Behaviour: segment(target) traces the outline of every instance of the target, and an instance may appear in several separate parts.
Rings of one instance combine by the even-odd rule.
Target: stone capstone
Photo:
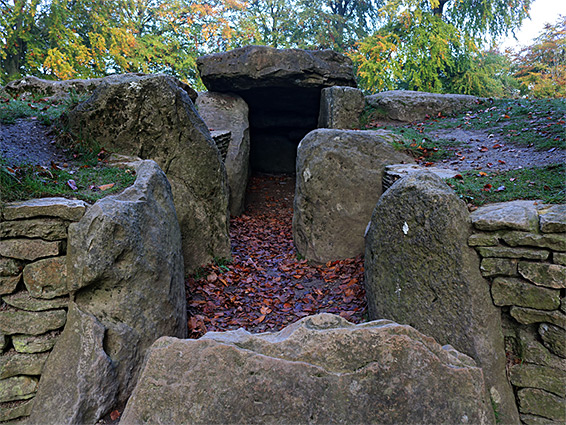
[[[513,394],[505,373],[506,360],[501,329],[501,313],[493,304],[489,291],[489,283],[480,275],[479,260],[475,250],[466,244],[472,229],[466,205],[441,179],[432,173],[422,172],[410,175],[396,182],[378,201],[373,213],[366,238],[365,265],[365,284],[370,319],[385,318],[413,326],[418,330],[433,337],[441,344],[448,344],[474,358],[483,369],[486,383],[499,412],[511,423],[518,423],[518,415]]]
[[[33,335],[39,335],[51,330],[57,329],[64,326],[66,319],[66,312],[63,310],[54,310],[39,312],[31,312],[15,310],[0,311],[0,332],[6,335],[22,334]]]
[[[322,314],[305,318],[279,332],[254,335],[242,330],[220,333],[209,333],[198,340],[180,340],[168,337],[159,339],[150,349],[140,380],[121,418],[121,424],[158,423],[275,423],[362,423],[366,424],[399,423],[494,423],[493,413],[486,398],[481,372],[470,358],[450,348],[441,346],[412,328],[384,320],[354,325],[337,316]]]
[[[554,288],[566,288],[566,266],[562,266],[557,264],[540,263],[521,261],[518,265],[519,274],[536,285]]]
[[[308,134],[301,142],[298,149],[296,171],[296,186],[294,202],[293,235],[295,245],[299,253],[306,259],[321,263],[333,260],[354,257],[364,251],[364,234],[373,209],[382,192],[381,181],[386,164],[414,161],[410,157],[396,150],[378,133],[363,131],[320,129]]]
[[[450,169],[435,167],[423,167],[413,163],[408,164],[395,164],[386,166],[384,171],[382,186],[383,184],[383,191],[387,190],[396,181],[411,174],[426,171],[434,174],[443,179],[452,178],[459,173],[458,172]],[[388,139],[389,139],[391,143],[401,144],[405,143],[402,137],[387,130],[375,130],[378,132]]]
[[[491,292],[494,304],[498,306],[509,306],[513,305],[523,307],[545,310],[556,310],[560,305],[560,291],[536,286],[524,280],[510,277],[498,277],[493,280],[491,288]]]
[[[249,157],[250,149],[249,122],[248,118],[249,108],[245,101],[238,95],[210,92],[206,92],[199,95],[196,101],[196,105],[200,115],[209,128],[216,130],[230,130],[231,136],[224,161],[230,190],[230,212],[232,216],[239,216],[244,210],[245,193],[249,175]]]
[[[320,112],[318,119],[318,128],[349,129],[358,128],[360,125],[360,120],[365,104],[365,99],[362,91],[352,87],[344,87],[335,86],[322,89],[321,94]]]
[[[297,146],[302,138],[309,132],[317,128],[322,88],[336,86],[357,86],[351,60],[344,55],[328,50],[311,51],[296,49],[276,49],[265,46],[247,46],[239,49],[198,58],[197,63],[202,80],[210,92],[234,93],[242,97],[249,107],[250,135],[250,167],[256,171],[272,173],[294,173]]]
[[[12,220],[39,217],[56,217],[64,220],[75,221],[79,220],[84,214],[88,205],[86,202],[79,200],[71,200],[64,198],[53,197],[55,198],[42,198],[10,203],[4,206],[3,215],[4,220]]]
[[[0,237],[7,238],[19,237],[38,238],[49,240],[65,239],[67,236],[67,222],[57,219],[50,219],[45,218],[41,219],[37,219],[9,221],[0,222]]]
[[[40,375],[49,353],[33,354],[22,354],[16,353],[7,355],[0,356],[0,380],[19,375],[26,375],[30,376],[35,375]]]
[[[398,121],[411,122],[419,120],[423,120],[428,116],[435,117],[440,114],[445,115],[463,110],[479,103],[481,99],[474,96],[450,94],[439,94],[415,91],[393,90],[366,96],[366,103],[371,107],[375,109],[385,118]]]
[[[66,121],[71,133],[75,135],[86,133],[109,151],[156,161],[169,179],[182,236],[185,267],[189,272],[217,257],[230,259],[230,244],[228,232],[228,188],[225,168],[207,127],[198,114],[191,99],[184,90],[180,88],[176,79],[164,75],[146,76],[123,75],[99,86],[88,100],[80,104],[69,113]]]
[[[33,261],[42,258],[55,256],[60,254],[62,249],[62,245],[61,241],[45,241],[41,239],[7,239],[3,240],[0,240],[0,255],[7,257],[16,259]]]
[[[31,263],[25,266],[23,273],[24,284],[31,295],[36,298],[50,299],[69,294],[67,283],[67,258],[63,256],[61,257],[54,257],[41,260]]]
[[[507,229],[534,232],[538,229],[538,216],[536,206],[534,201],[516,200],[518,201],[505,202],[492,204],[481,207],[469,215],[475,228],[479,230],[503,230]]]

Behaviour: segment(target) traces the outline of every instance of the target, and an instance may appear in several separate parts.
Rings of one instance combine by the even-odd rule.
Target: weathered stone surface
[[[88,205],[86,202],[79,200],[73,200],[55,197],[53,198],[48,198],[34,199],[23,201],[10,203],[4,206],[3,215],[4,220],[12,220],[38,217],[43,216],[60,218],[64,220],[77,221],[83,216]]]
[[[323,314],[303,319],[280,332],[253,335],[243,330],[221,333],[210,333],[198,340],[180,340],[173,338],[161,338],[151,347],[140,381],[128,403],[121,419],[121,424],[148,423],[355,423],[459,423],[463,421],[477,424],[492,423],[494,419],[485,395],[481,374],[470,358],[451,349],[444,349],[432,339],[421,334],[411,327],[398,325],[386,320],[354,325],[337,316]]]
[[[391,165],[387,165],[382,179],[383,191],[391,187],[394,182],[408,175],[420,172],[425,171],[435,174],[442,179],[452,178],[459,173],[458,172],[450,169],[435,167],[426,167],[426,168],[416,164],[395,164]],[[376,130],[375,132],[380,134],[391,143],[398,143],[403,144],[404,142],[403,137],[391,132],[387,130]]]
[[[231,140],[228,146],[226,157],[224,161],[230,190],[230,199],[229,203],[231,216],[239,216],[244,210],[245,193],[249,175],[249,155],[250,149],[249,122],[248,118],[249,108],[245,101],[238,95],[207,92],[199,95],[196,104],[199,114],[209,128],[217,130],[226,129],[231,132]]]
[[[505,374],[505,360],[500,310],[493,305],[489,291],[489,284],[480,274],[478,257],[474,249],[467,246],[471,226],[466,205],[439,177],[427,172],[410,175],[395,183],[377,202],[366,237],[365,266],[365,284],[370,319],[387,318],[413,326],[418,330],[433,337],[441,344],[449,344],[474,358],[483,369],[487,387],[498,405],[498,409],[508,422],[517,424],[518,420],[514,397]]]
[[[518,267],[518,259],[496,258],[482,258],[480,268],[482,276],[486,277],[501,276],[518,276],[517,266]]]
[[[69,290],[67,286],[67,258],[64,256],[44,259],[29,264],[24,268],[23,275],[24,284],[32,296],[38,298],[50,299],[68,294]]]
[[[29,354],[10,353],[0,356],[0,380],[19,375],[40,375],[49,353],[33,354]]]
[[[500,306],[509,306],[513,305],[521,307],[527,307],[535,309],[548,310],[556,310],[560,305],[560,291],[535,286],[524,280],[510,277],[498,277],[493,280],[491,288],[491,292],[494,304]]]
[[[355,87],[356,83],[351,60],[345,56],[331,51],[309,51],[294,49],[279,50],[264,46],[249,46],[227,52],[203,57],[197,60],[204,84],[211,91],[233,93],[240,95],[249,106],[250,134],[250,167],[256,171],[272,173],[295,173],[295,167],[297,146],[304,136],[317,127],[320,105],[320,95],[323,88],[339,85]]]
[[[187,93],[180,89],[175,79],[164,75],[148,76],[125,75],[99,86],[88,100],[82,103],[68,114],[69,129],[74,134],[87,133],[108,151],[155,160],[168,177],[181,230],[185,266],[188,272],[209,261],[214,257],[230,258],[230,244],[228,232],[228,188],[225,169],[217,149],[206,126],[200,117]]]
[[[44,219],[19,220],[15,221],[8,221],[0,222],[0,237],[11,238],[19,237],[38,238],[49,240],[66,239],[66,233],[67,223],[63,220],[42,218]]]
[[[554,264],[530,262],[521,261],[518,265],[518,270],[520,275],[537,285],[553,288],[566,288],[566,266]]]
[[[37,391],[38,379],[34,377],[24,376],[18,376],[0,380],[0,402],[7,402],[17,400],[25,400],[31,398],[35,393]]]
[[[545,233],[562,232],[566,232],[566,205],[562,204],[557,205],[549,205],[539,209],[540,230]]]
[[[526,425],[563,425],[563,423],[558,421],[553,421],[553,420],[534,415],[522,414],[520,416],[521,423],[525,424]]]
[[[32,312],[8,310],[6,311],[0,311],[0,331],[6,335],[20,334],[35,335],[39,335],[51,330],[60,328],[65,325],[66,313],[64,310],[54,310],[42,312]]]
[[[44,367],[40,386],[35,399],[34,406],[29,420],[29,424],[93,424],[112,407],[118,387],[115,365],[105,351],[103,346],[105,327],[92,315],[82,311],[73,303],[70,304],[68,324],[58,340]]]
[[[33,400],[29,400],[24,402],[18,403],[13,406],[0,408],[0,421],[8,421],[19,418],[24,417],[29,415],[31,411]]]
[[[119,385],[116,402],[122,402],[126,400],[135,384],[145,350],[159,337],[165,335],[185,337],[187,332],[186,307],[181,238],[170,189],[166,176],[153,161],[143,161],[136,165],[137,178],[134,184],[118,195],[106,197],[94,204],[80,222],[70,225],[68,247],[68,277],[69,289],[76,291],[75,302],[82,311],[92,315],[106,328],[105,351],[115,366],[116,380]],[[82,361],[79,355],[74,361]],[[60,369],[67,364],[59,364]]]
[[[361,115],[365,105],[365,99],[362,91],[352,87],[344,87],[335,86],[322,89],[321,94],[320,111],[318,119],[318,128],[348,129],[359,128]]]
[[[5,240],[0,240],[0,255],[7,257],[23,260],[33,261],[41,258],[59,255],[61,252],[62,245],[61,241],[46,241],[39,239],[7,239]]]
[[[25,263],[22,261],[10,258],[0,257],[0,276],[14,276],[19,275],[22,271]]]
[[[0,276],[0,295],[9,294],[13,293],[16,289],[21,278],[21,274],[16,276]]]
[[[51,350],[54,346],[60,334],[60,331],[53,331],[38,336],[30,335],[13,335],[11,338],[15,351],[22,353],[42,353]]]
[[[210,91],[225,92],[235,92],[252,89],[259,87],[306,87],[357,86],[351,60],[345,56],[330,50],[277,49],[266,46],[247,46],[226,52],[201,57],[197,59],[197,65],[204,84]]]
[[[366,103],[377,110],[381,112],[384,118],[401,121],[408,122],[425,119],[427,115],[432,116],[436,116],[440,113],[445,115],[462,110],[478,103],[480,99],[474,96],[449,94],[439,94],[414,91],[394,90],[383,92],[366,97]]]
[[[495,247],[477,247],[475,248],[483,258],[488,257],[519,258],[537,260],[546,260],[549,256],[549,252],[544,250],[540,250],[525,248],[516,248],[501,246]]]
[[[515,201],[491,204],[479,208],[470,215],[474,227],[480,230],[502,230],[506,229],[519,230],[533,232],[538,229],[538,216],[535,204],[535,201],[530,201],[518,200]]]
[[[550,233],[544,234],[528,233],[517,231],[502,233],[502,238],[509,246],[529,246],[547,248],[557,251],[566,251],[566,234],[554,234]]]
[[[40,299],[32,297],[27,291],[21,291],[10,295],[2,296],[2,300],[8,304],[19,309],[29,311],[42,311],[67,307],[69,301],[69,297],[61,297],[50,299]]]
[[[519,337],[520,357],[524,362],[532,363],[566,371],[566,359],[557,356],[551,352],[542,344],[537,339],[537,338],[533,332],[529,330],[519,329],[518,332]]]
[[[566,253],[553,253],[553,261],[554,263],[566,266]]]
[[[518,387],[538,388],[552,393],[562,397],[566,397],[566,371],[537,365],[525,364],[518,364],[510,367],[509,372],[510,380],[512,384]]]
[[[566,359],[566,331],[564,328],[564,322],[563,320],[561,326],[555,326],[551,324],[546,323],[542,323],[539,327],[539,333],[545,345],[550,351],[559,356]]]
[[[397,151],[377,133],[343,130],[318,129],[308,134],[301,142],[298,149],[296,186],[294,203],[293,236],[296,248],[306,259],[321,263],[339,259],[353,257],[364,251],[364,233],[375,203],[382,193],[381,181],[385,165],[395,163],[413,161],[409,156]]]
[[[554,324],[562,327],[566,327],[566,315],[565,315],[559,311],[542,311],[534,309],[519,307],[512,307],[510,311],[512,317],[516,319],[520,323],[525,324],[529,324],[546,322]]]
[[[468,245],[473,247],[480,246],[497,246],[499,243],[499,235],[492,233],[476,233],[471,235],[468,239]]]
[[[0,333],[0,354],[8,347],[9,339],[9,338],[2,333]]]
[[[566,400],[548,392],[538,389],[526,388],[518,391],[517,396],[518,396],[519,408],[521,413],[531,414],[540,416],[554,420],[566,420],[566,410],[564,407]]]

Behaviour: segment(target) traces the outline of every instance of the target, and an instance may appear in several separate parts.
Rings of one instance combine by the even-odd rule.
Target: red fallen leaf
[[[510,119],[510,116],[506,114],[504,116],[505,119]]]
[[[496,144],[492,146],[493,149],[497,149],[502,147],[502,145],[498,144]]]
[[[72,179],[71,179],[67,181],[67,185],[74,191],[78,190],[78,188],[75,181]]]
[[[266,316],[264,315],[262,315],[259,317],[255,320],[254,319],[254,323],[258,324],[264,321]]]
[[[480,171],[479,174],[479,176],[487,176],[487,173]]]
[[[491,167],[494,165],[491,163],[487,163],[486,165],[487,167]]]
[[[116,421],[120,416],[121,415],[119,411],[117,410],[115,410],[110,413],[110,418],[112,421]]]
[[[479,148],[479,151],[482,152],[487,152],[488,150],[488,148],[484,146],[481,146],[481,148]]]
[[[485,184],[482,190],[485,191],[490,191],[492,187],[492,185],[488,183],[489,184]]]
[[[464,179],[462,175],[460,174],[458,174],[453,177],[456,179],[462,180]]]
[[[505,164],[506,162],[503,160],[499,160],[497,161],[501,164]]]
[[[432,162],[428,162],[424,164],[425,167],[429,167],[434,165],[434,163]]]
[[[465,158],[467,157],[463,156],[458,159],[461,161],[465,160]]]
[[[109,183],[111,184],[107,184],[98,186],[99,190],[104,191],[110,189],[115,186],[115,183]]]
[[[265,306],[261,308],[260,311],[262,315],[266,315],[272,312],[272,311],[273,310],[268,307]]]
[[[218,278],[218,275],[215,273],[213,272],[207,276],[207,281],[211,283],[215,282]]]

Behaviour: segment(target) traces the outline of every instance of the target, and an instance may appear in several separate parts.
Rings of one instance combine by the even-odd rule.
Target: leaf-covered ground
[[[335,313],[357,324],[364,320],[366,309],[365,292],[363,282],[363,261],[361,257],[332,262],[318,266],[308,264],[306,260],[299,259],[293,245],[292,236],[292,208],[294,192],[294,178],[287,176],[254,176],[249,183],[247,197],[248,204],[245,214],[231,220],[232,262],[228,264],[218,261],[203,268],[186,281],[190,338],[198,338],[208,331],[225,331],[242,327],[251,332],[277,331],[305,316],[323,312]]]

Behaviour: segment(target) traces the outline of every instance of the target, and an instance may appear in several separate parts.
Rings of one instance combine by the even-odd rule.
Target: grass
[[[434,162],[451,157],[453,154],[445,150],[444,148],[452,146],[457,146],[462,143],[458,141],[451,141],[444,139],[438,139],[432,140],[413,128],[392,128],[391,131],[402,136],[403,141],[392,143],[397,149],[402,150],[417,159]]]
[[[468,171],[454,178],[445,180],[461,198],[473,205],[479,206],[487,203],[502,202],[519,199],[540,200],[546,203],[566,203],[566,164],[558,164],[540,168],[520,169],[503,172],[487,173],[475,171]]]

